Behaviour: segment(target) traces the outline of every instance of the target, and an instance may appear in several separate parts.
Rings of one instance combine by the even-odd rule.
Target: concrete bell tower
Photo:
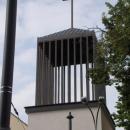
[[[106,100],[106,95],[105,86],[101,85],[97,87],[91,82],[91,78],[89,76],[89,69],[94,68],[96,65],[95,56],[96,58],[96,43],[97,45],[96,37],[94,31],[85,30],[81,29],[71,28],[66,30],[59,32],[46,36],[38,38],[37,49],[37,67],[36,88],[36,105],[58,104],[63,103],[69,103],[82,101],[81,100],[82,97],[87,97],[87,101],[94,100],[98,100],[100,96],[105,98],[104,99]]]
[[[89,69],[96,67],[96,59],[95,61],[96,53],[96,37],[94,31],[85,30],[72,28],[56,33],[38,38],[37,49],[37,58],[36,93],[36,102],[35,106],[27,107],[25,108],[28,115],[28,130],[43,130],[41,129],[50,130],[79,130],[77,129],[84,130],[115,130],[115,126],[113,121],[107,108],[104,102],[98,101],[99,97],[103,97],[106,101],[106,95],[105,86],[103,85],[96,86],[91,82],[91,78],[89,76]],[[86,97],[87,102],[83,103],[82,97]]]

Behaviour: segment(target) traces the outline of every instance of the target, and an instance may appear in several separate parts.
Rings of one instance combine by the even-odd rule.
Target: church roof
[[[83,36],[81,37],[86,36],[84,37],[89,36],[94,36],[95,38],[95,32],[93,31],[81,29],[73,28],[69,28],[69,29],[58,32],[48,35],[41,37],[38,38],[38,40],[39,42],[46,41],[59,40],[69,38],[70,38],[78,37]]]

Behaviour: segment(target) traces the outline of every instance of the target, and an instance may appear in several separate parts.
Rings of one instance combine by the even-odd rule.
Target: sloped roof
[[[27,130],[28,126],[26,123],[21,120],[16,116],[12,113],[11,113],[10,126],[11,130],[23,130],[23,128],[26,130]]]
[[[69,29],[58,32],[48,35],[41,37],[38,38],[38,40],[39,42],[46,41],[58,40],[62,39],[71,38],[83,36],[94,36],[95,38],[95,32],[93,31],[81,29],[73,28],[69,28]]]

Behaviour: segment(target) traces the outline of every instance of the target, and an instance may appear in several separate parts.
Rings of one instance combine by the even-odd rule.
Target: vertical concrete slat
[[[89,48],[88,39],[88,35],[86,38],[86,92],[87,96],[86,94],[87,100],[90,100],[90,92],[89,79]]]
[[[61,103],[65,102],[64,101],[64,90],[63,77],[63,40],[61,40]]]
[[[74,46],[74,102],[78,101],[77,100],[77,82],[76,84],[77,79],[76,66],[76,39],[72,39],[74,40],[73,44],[74,44],[73,48]]]
[[[40,52],[39,42],[37,45],[37,66],[36,79],[36,87],[37,85],[36,90],[36,95],[35,100],[36,102],[35,103],[36,105],[40,105],[40,99],[39,95],[40,97],[39,93],[40,89],[39,91],[40,87],[39,81],[40,83],[39,77],[40,79],[39,74],[39,67],[40,63],[39,65],[40,59],[39,50]]]
[[[82,61],[82,38],[80,36],[80,42],[79,40],[80,48],[80,80],[81,94],[81,99],[83,96],[83,74]]]
[[[57,41],[55,41],[55,103],[57,103]]]

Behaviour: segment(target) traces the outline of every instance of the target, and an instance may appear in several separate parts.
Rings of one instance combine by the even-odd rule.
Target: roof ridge
[[[43,36],[38,38],[39,41],[44,41],[55,40],[59,39],[68,38],[75,37],[79,35],[80,36],[81,35],[82,36],[86,36],[86,35],[90,36],[88,35],[92,36],[93,35],[93,31],[89,30],[82,29],[76,28],[68,28],[68,29],[57,32],[47,35]]]

